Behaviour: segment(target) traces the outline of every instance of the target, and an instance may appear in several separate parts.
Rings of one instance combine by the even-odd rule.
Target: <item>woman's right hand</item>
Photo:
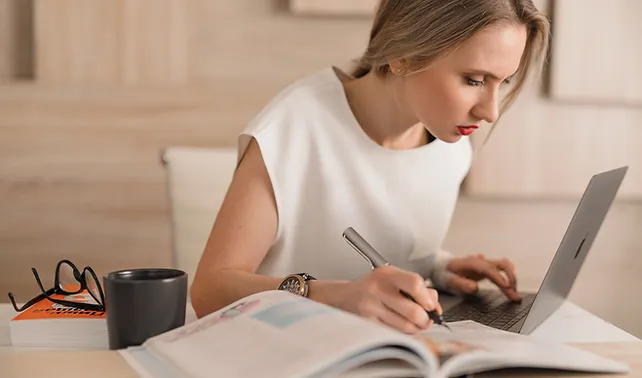
[[[436,310],[439,315],[443,311],[439,304],[436,290],[426,287],[424,280],[420,275],[391,266],[383,266],[375,269],[357,281],[340,283],[341,287],[334,285],[319,287],[315,296],[324,297],[322,301],[338,308],[384,324],[403,332],[413,334],[431,327],[433,322],[425,311]],[[416,303],[402,295],[401,291],[405,292],[415,299]]]

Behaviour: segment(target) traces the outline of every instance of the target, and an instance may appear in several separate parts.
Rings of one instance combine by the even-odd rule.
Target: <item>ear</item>
[[[388,64],[390,68],[391,73],[398,76],[404,76],[406,72],[406,60],[404,59],[399,59],[395,60],[390,60]]]

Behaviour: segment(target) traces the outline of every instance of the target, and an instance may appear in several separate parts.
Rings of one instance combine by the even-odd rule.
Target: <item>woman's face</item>
[[[415,118],[435,137],[446,142],[456,142],[464,135],[469,135],[480,125],[481,121],[492,123],[498,119],[500,91],[518,68],[525,47],[527,35],[525,26],[499,25],[484,30],[476,34],[458,49],[438,60],[427,69],[408,75],[395,82],[395,94],[403,111]],[[393,72],[398,66],[392,65]]]

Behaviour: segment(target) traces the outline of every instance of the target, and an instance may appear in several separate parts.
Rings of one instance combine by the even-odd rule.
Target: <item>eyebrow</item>
[[[487,76],[492,78],[496,80],[501,80],[501,79],[492,73],[484,70],[473,69],[473,70],[468,71],[473,74],[477,74]],[[515,76],[517,72],[514,73],[506,78],[507,79],[504,80],[509,81]]]

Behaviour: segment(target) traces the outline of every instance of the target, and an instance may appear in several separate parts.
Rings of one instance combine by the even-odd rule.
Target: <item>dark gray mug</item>
[[[149,338],[184,325],[187,299],[187,274],[181,270],[166,268],[144,268],[138,269],[121,270],[108,273],[103,277],[105,294],[106,317],[109,342],[109,348],[113,350],[140,345]]]

